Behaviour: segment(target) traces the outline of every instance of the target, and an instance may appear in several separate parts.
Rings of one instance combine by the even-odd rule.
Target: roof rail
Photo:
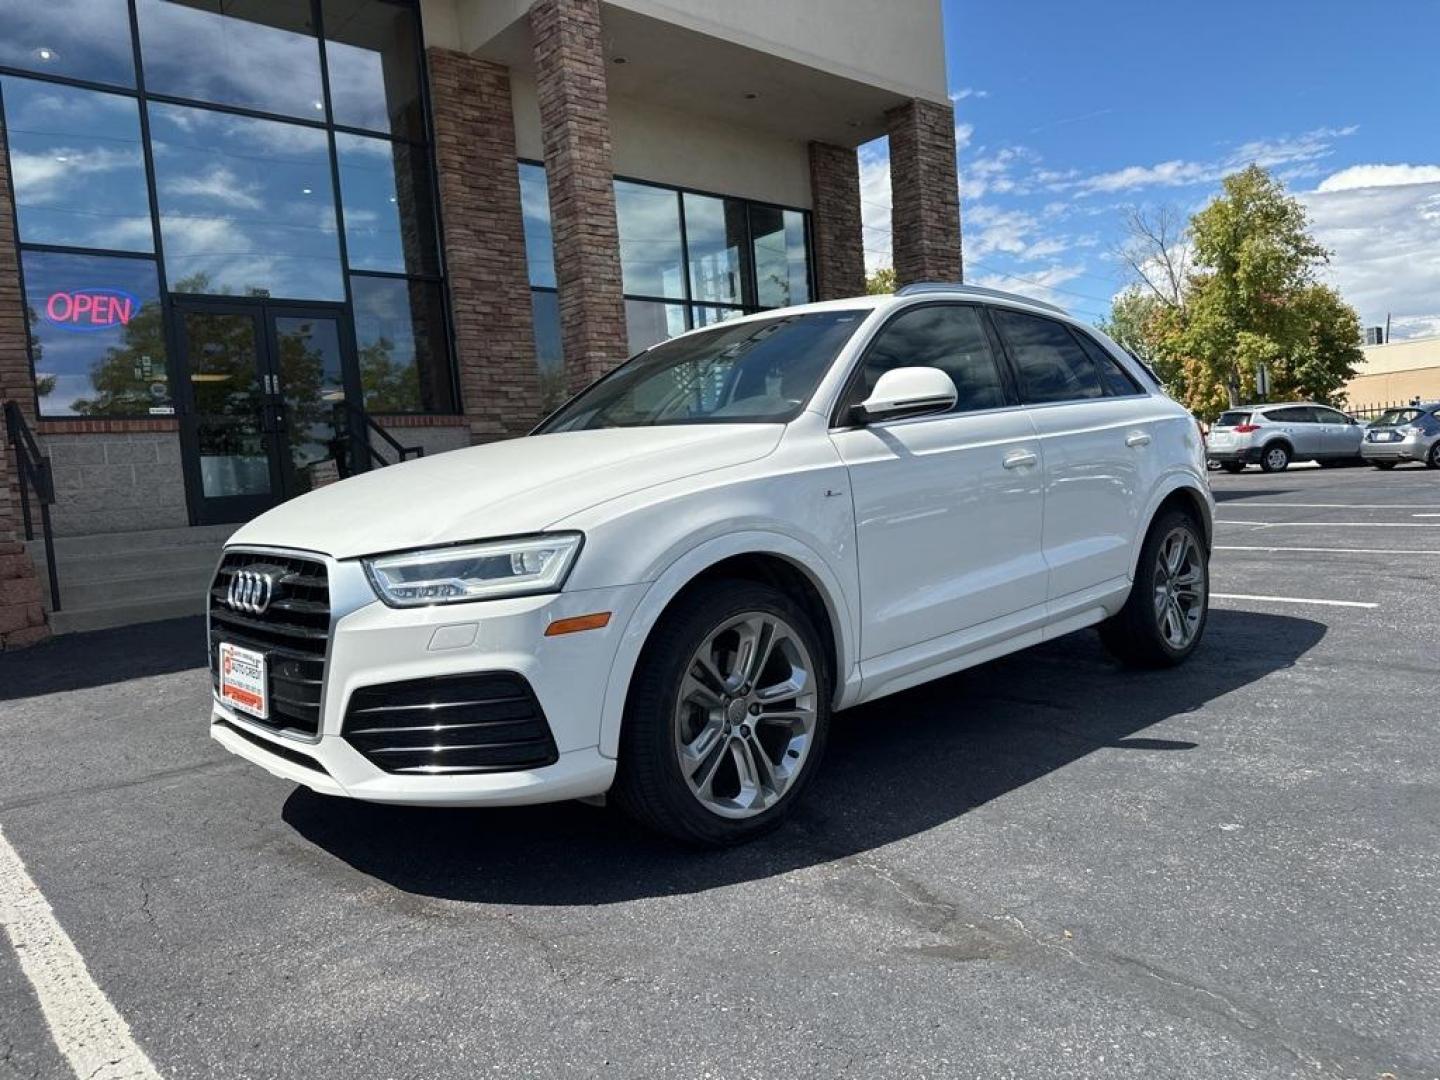
[[[939,282],[915,282],[904,286],[895,291],[896,296],[907,296],[932,293],[962,294],[987,297],[1018,302],[1050,310],[1062,314],[1069,314],[1056,305],[1027,296],[986,287],[959,283]]]

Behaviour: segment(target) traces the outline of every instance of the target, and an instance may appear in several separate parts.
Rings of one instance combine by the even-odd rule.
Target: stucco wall
[[[611,98],[610,111],[614,171],[619,175],[804,208],[811,206],[807,144],[642,102]],[[515,113],[517,153],[523,158],[542,160],[541,128],[534,81],[527,75],[512,70],[512,95]]]

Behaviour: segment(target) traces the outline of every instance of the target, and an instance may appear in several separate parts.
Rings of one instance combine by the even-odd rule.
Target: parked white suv
[[[356,477],[289,502],[242,527],[225,551],[212,589],[208,630],[215,685],[211,734],[231,751],[320,792],[394,804],[503,805],[609,795],[646,824],[693,842],[732,843],[777,824],[817,770],[833,713],[1094,624],[1125,662],[1174,665],[1194,650],[1206,626],[1212,506],[1198,426],[1108,339],[1052,308],[1022,298],[959,286],[913,286],[891,296],[829,302],[764,313],[683,335],[642,353],[564,406],[528,437],[429,457]]]
[[[1208,436],[1208,458],[1228,472],[1239,473],[1248,464],[1259,464],[1264,472],[1284,471],[1292,461],[1314,460],[1322,466],[1359,463],[1364,429],[1352,418],[1330,407],[1307,401],[1236,408],[1222,413],[1211,427]]]

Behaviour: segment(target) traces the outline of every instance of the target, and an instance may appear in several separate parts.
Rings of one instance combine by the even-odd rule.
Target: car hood
[[[278,506],[239,529],[228,543],[287,547],[316,551],[342,558],[538,531],[591,506],[656,485],[761,458],[774,450],[784,426],[776,424],[716,424],[642,428],[618,428],[531,436],[453,451],[382,468],[324,487]]]

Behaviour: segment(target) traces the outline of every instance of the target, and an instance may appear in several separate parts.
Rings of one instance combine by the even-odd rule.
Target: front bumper
[[[1398,441],[1372,442],[1367,439],[1360,444],[1360,457],[1365,461],[1399,462],[1412,461],[1425,461],[1429,451],[1429,442],[1421,436],[1410,436]]]
[[[374,597],[358,563],[329,560],[333,619],[326,659],[318,735],[276,731],[213,698],[210,733],[223,747],[277,775],[322,793],[385,803],[464,806],[511,805],[571,799],[604,793],[613,781],[615,762],[599,751],[602,708],[613,662],[628,621],[647,586],[639,585],[413,609],[389,608]],[[485,672],[512,672],[527,681],[556,745],[553,764],[509,771],[421,774],[381,770],[343,736],[344,723],[351,696],[361,688]],[[554,620],[607,611],[612,614],[606,627],[552,637],[544,632]]]

